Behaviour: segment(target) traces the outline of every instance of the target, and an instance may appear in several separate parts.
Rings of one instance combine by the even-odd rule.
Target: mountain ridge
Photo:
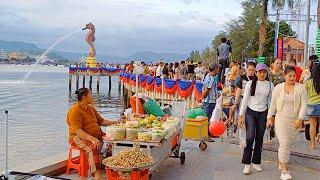
[[[97,59],[99,59],[103,62],[109,61],[112,62],[127,62],[131,60],[137,60],[149,62],[159,61],[162,60],[170,62],[168,61],[180,61],[185,59],[188,57],[186,54],[174,53],[159,52],[149,51],[141,51],[132,54],[126,57],[122,57],[106,55],[101,54],[97,53]],[[3,49],[7,51],[19,51],[26,52],[32,54],[39,54],[44,53],[45,49],[40,48],[34,44],[33,43],[17,41],[13,41],[11,42],[0,40],[0,49]],[[77,52],[60,51],[56,50],[52,50],[52,51],[48,53],[48,58],[49,57],[66,60],[65,59],[76,61],[78,60],[83,56],[87,56],[87,53]]]

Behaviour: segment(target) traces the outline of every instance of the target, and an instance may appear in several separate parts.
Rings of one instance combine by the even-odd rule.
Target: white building
[[[0,59],[7,59],[8,58],[8,54],[4,49],[0,49]]]

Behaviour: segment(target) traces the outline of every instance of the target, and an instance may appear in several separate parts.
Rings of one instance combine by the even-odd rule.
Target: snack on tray
[[[129,140],[137,140],[138,138],[138,129],[134,128],[127,128],[126,131],[126,139]]]
[[[138,127],[138,121],[126,121],[126,125],[124,126],[129,127]]]
[[[138,150],[132,149],[128,150],[126,150],[122,151],[118,154],[114,156],[107,158],[103,160],[103,164],[109,167],[118,168],[124,168],[129,169],[138,168],[154,164],[155,162],[154,158]]]
[[[151,141],[152,140],[152,136],[151,132],[139,132],[138,135],[138,140],[141,141]]]
[[[106,131],[106,137],[107,135],[110,139],[111,140],[124,140],[126,137],[126,128],[123,126],[107,126]]]
[[[152,134],[152,141],[159,141],[159,142],[164,138],[165,132],[166,131],[161,130],[157,130],[159,131],[153,131]]]

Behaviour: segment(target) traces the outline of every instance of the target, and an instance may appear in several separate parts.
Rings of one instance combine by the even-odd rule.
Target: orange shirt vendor
[[[69,143],[73,146],[75,146],[85,151],[87,155],[88,159],[89,167],[90,171],[95,177],[95,179],[101,179],[101,175],[98,169],[100,162],[99,155],[102,143],[102,137],[103,133],[100,126],[106,126],[117,123],[117,121],[106,120],[100,116],[96,109],[92,105],[93,102],[92,95],[89,89],[85,88],[82,88],[76,91],[78,102],[73,105],[70,109],[67,114],[67,123],[69,127]]]

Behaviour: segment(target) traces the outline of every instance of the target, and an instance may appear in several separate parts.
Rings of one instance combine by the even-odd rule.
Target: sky
[[[57,40],[64,35],[84,27],[86,23],[91,22],[96,26],[96,43],[97,53],[101,53],[105,55],[122,56],[127,56],[140,51],[167,52],[189,54],[191,50],[197,49],[200,50],[205,48],[219,31],[223,30],[223,24],[229,20],[240,16],[242,12],[240,0],[92,0],[88,1],[70,0],[11,0],[9,1],[1,0],[0,5],[0,40],[11,41],[18,41],[31,42],[42,48],[47,48]],[[85,41],[86,31],[77,31],[54,48],[60,50],[78,52],[86,52],[88,47]]]
[[[88,52],[88,46],[85,41],[86,32],[81,30],[87,22],[92,22],[96,28],[96,44],[97,53],[113,56],[128,56],[136,52],[143,51],[166,52],[188,54],[193,50],[201,50],[212,43],[210,42],[218,32],[224,29],[224,24],[230,20],[241,15],[242,11],[241,4],[241,0],[89,0],[0,0],[0,40],[11,41],[18,41],[31,42],[42,48],[47,48],[61,37],[71,32],[77,31],[55,47],[55,50],[61,50],[75,52]],[[310,28],[311,35],[309,40],[314,44],[316,26],[314,22]],[[316,3],[314,2],[311,7],[312,14],[316,14]],[[304,28],[302,24],[298,32],[303,36],[304,32]]]

